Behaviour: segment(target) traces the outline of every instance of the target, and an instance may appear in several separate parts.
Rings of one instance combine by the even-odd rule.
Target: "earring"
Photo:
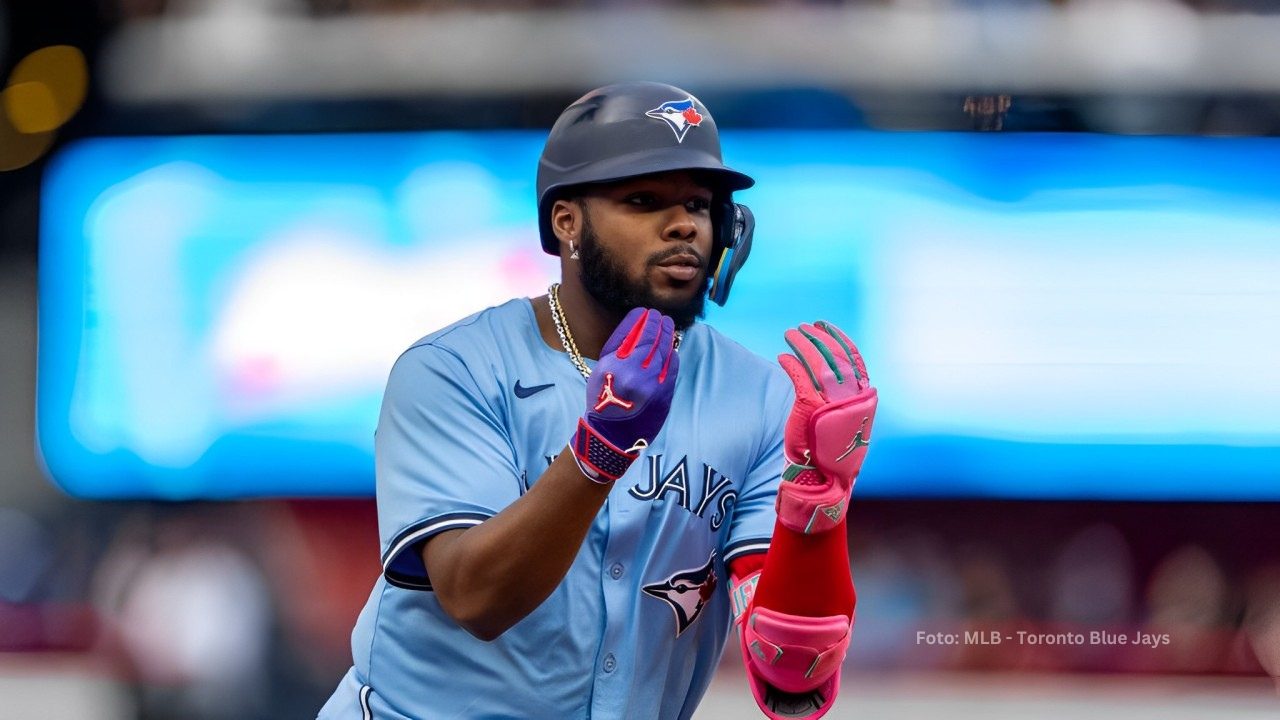
[[[572,241],[570,241],[570,251],[571,249],[570,259],[576,260],[579,259],[579,254]]]

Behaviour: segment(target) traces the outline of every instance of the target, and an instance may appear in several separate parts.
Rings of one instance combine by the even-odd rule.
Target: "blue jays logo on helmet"
[[[662,582],[647,585],[642,588],[643,592],[668,604],[676,617],[676,633],[677,637],[690,627],[714,596],[717,585],[717,579],[714,569],[715,552],[713,552],[704,566],[694,569],[678,572]]]
[[[704,116],[698,112],[692,97],[688,97],[683,100],[668,101],[651,110],[646,112],[646,116],[660,120],[666,123],[674,132],[678,142],[682,142],[689,129],[700,125]]]

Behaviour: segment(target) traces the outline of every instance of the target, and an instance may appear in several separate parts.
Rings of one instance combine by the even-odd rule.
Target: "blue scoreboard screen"
[[[738,196],[758,219],[754,249],[726,308],[712,307],[706,320],[766,358],[785,350],[781,333],[803,320],[830,319],[858,341],[881,396],[875,439],[857,493],[866,496],[1232,500],[1280,500],[1280,172],[1280,139],[1147,138],[1088,135],[741,131],[724,133],[726,160],[759,182]],[[383,387],[393,360],[418,337],[511,296],[538,296],[558,276],[558,263],[538,249],[533,180],[543,132],[425,132],[412,134],[102,138],[73,143],[50,162],[42,194],[37,424],[41,456],[54,482],[82,497],[214,498],[369,494],[373,486],[373,434]]]

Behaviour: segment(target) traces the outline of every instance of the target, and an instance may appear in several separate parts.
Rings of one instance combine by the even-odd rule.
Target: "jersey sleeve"
[[[724,550],[724,560],[727,564],[736,557],[767,551],[776,521],[776,496],[784,464],[783,439],[786,419],[793,401],[794,391],[779,369],[777,373],[771,375],[766,387],[764,413],[761,419],[761,436],[760,449],[751,465],[735,505],[729,534]]]
[[[427,344],[413,347],[397,360],[389,377],[375,437],[376,489],[383,572],[387,582],[402,588],[431,590],[420,550],[428,539],[442,531],[475,526],[519,498],[520,484],[514,450],[499,413],[487,399],[463,360],[449,349]]]

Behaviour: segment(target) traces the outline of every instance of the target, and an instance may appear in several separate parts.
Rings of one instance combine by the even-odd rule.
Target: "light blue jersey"
[[[565,579],[538,608],[491,643],[478,640],[453,622],[435,599],[419,553],[424,542],[438,532],[477,525],[518,499],[565,448],[586,403],[585,381],[565,355],[543,342],[529,300],[516,299],[472,316],[420,340],[399,358],[390,375],[376,437],[377,500],[384,571],[359,617],[352,638],[354,665],[319,715],[324,719],[553,718],[557,719],[689,718],[710,682],[731,628],[726,562],[739,555],[766,550],[775,522],[774,502],[783,462],[781,438],[794,393],[783,371],[700,322],[685,332],[672,408],[661,433],[611,491]]]

